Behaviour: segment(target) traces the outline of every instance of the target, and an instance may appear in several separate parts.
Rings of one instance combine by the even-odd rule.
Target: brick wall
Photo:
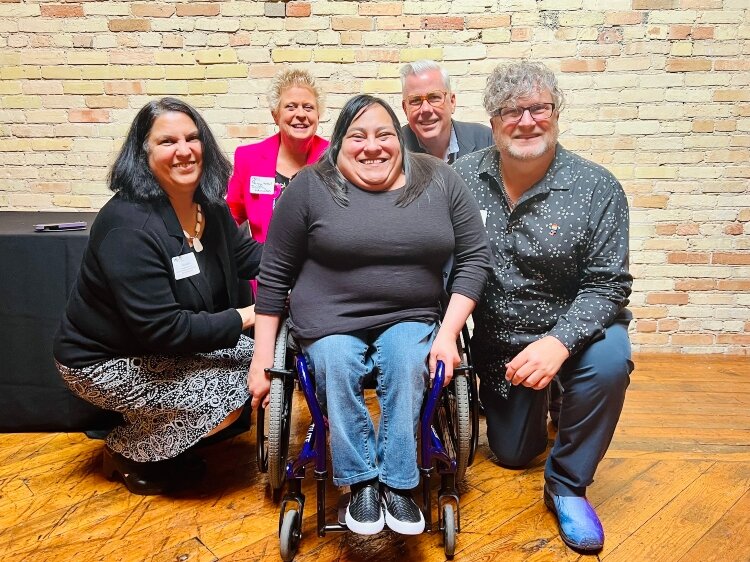
[[[641,351],[682,351],[690,353],[750,353],[750,0],[582,0],[288,1],[42,1],[0,0],[0,209],[98,209],[109,197],[103,178],[134,114],[150,97],[176,95],[199,107],[230,155],[236,146],[267,136],[273,129],[264,94],[275,71],[289,63],[311,69],[328,93],[322,134],[329,134],[338,109],[354,92],[376,93],[400,107],[398,70],[401,63],[425,57],[442,61],[454,77],[459,119],[486,122],[480,99],[486,75],[497,62],[529,57],[542,60],[557,71],[569,98],[561,120],[562,143],[611,169],[625,186],[632,208],[632,269],[635,275],[633,342]]]

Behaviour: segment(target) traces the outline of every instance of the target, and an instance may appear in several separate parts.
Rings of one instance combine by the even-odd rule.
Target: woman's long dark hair
[[[398,119],[395,113],[386,101],[377,97],[363,94],[355,96],[346,102],[339,115],[334,127],[329,146],[316,164],[312,166],[313,170],[327,187],[336,203],[342,206],[347,206],[349,201],[347,195],[348,188],[347,181],[338,169],[337,161],[345,135],[351,124],[361,113],[371,106],[377,104],[384,108],[389,115],[396,132],[400,147],[406,184],[396,201],[396,205],[404,207],[408,205],[419,197],[433,179],[439,181],[440,175],[434,173],[435,169],[434,162],[430,162],[430,158],[421,158],[406,151],[404,140]]]
[[[156,118],[164,113],[173,112],[183,113],[190,117],[196,125],[202,146],[202,173],[197,191],[202,195],[202,200],[208,204],[223,204],[232,168],[231,164],[221,151],[207,123],[195,109],[177,98],[165,97],[148,103],[139,111],[131,125],[122,147],[110,171],[108,179],[109,189],[120,194],[128,200],[141,202],[146,201],[166,200],[166,194],[159,185],[148,164],[148,136]]]

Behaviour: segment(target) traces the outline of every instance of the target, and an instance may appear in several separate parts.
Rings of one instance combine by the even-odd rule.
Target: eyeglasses
[[[435,91],[422,95],[412,95],[406,96],[406,102],[408,106],[414,109],[420,108],[425,100],[433,107],[439,107],[444,104],[448,93],[447,91]]]
[[[527,110],[534,121],[542,121],[550,118],[555,108],[555,103],[539,103],[528,107],[507,107],[501,108],[495,112],[495,115],[499,115],[501,120],[506,123],[518,123],[522,118]]]

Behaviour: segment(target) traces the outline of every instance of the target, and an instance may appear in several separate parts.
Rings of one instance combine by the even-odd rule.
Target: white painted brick
[[[347,0],[315,0],[311,2],[312,8],[312,13],[315,15],[356,15],[358,11],[358,2]]]
[[[454,14],[469,14],[486,13],[497,3],[492,0],[461,0],[459,3],[453,2],[449,10],[449,13]]]
[[[213,32],[223,32],[232,33],[238,31],[240,28],[240,20],[237,18],[197,18],[195,21],[195,29],[197,30]]]
[[[742,52],[741,46],[737,43],[725,43],[723,44],[712,41],[696,41],[693,46],[692,51],[692,56],[711,57],[717,57],[728,56],[726,57],[740,56]]]
[[[60,28],[62,32],[83,33],[105,33],[109,31],[108,24],[108,19],[104,18],[86,17],[88,18],[80,18],[64,19],[61,21]]]
[[[607,11],[629,11],[631,8],[631,0],[582,0],[582,4],[581,6],[584,10]]]
[[[529,26],[534,27],[540,22],[540,16],[539,12],[535,10],[523,11],[519,10],[513,11],[508,7],[507,12],[511,14],[511,25],[514,27],[525,27]],[[552,40],[554,39],[554,30],[547,28],[536,28],[534,30],[535,36],[534,37],[535,41]]]
[[[508,43],[510,40],[510,31],[505,28],[494,30],[485,30],[481,33],[475,30],[459,31],[438,31],[429,35],[429,40],[435,44],[446,45],[468,45],[480,42],[480,36],[486,44],[501,43]],[[421,46],[425,43],[421,41],[414,46]],[[490,35],[487,35],[486,31],[491,31]]]
[[[684,346],[674,351],[686,354],[706,355],[711,354],[722,354],[726,352],[724,347],[716,345],[708,347],[704,346]],[[667,352],[669,348],[662,347],[653,349],[653,351]],[[646,351],[645,347],[643,351]]]
[[[486,55],[486,46],[482,44],[474,44],[476,45],[462,46],[454,46],[444,49],[443,54],[444,60],[474,60],[484,58]]]
[[[645,74],[637,76],[637,81],[640,88],[666,88],[679,87],[683,85],[686,79],[682,74],[674,73],[668,74]]]
[[[405,1],[403,4],[403,14],[426,14],[430,15],[447,14],[449,11],[451,6],[451,2],[443,0],[444,1],[433,1],[428,0],[424,1]]]
[[[718,220],[728,222],[733,221],[736,217],[736,209],[730,209],[714,208],[716,209],[707,210],[693,211],[691,214],[691,220],[695,222],[706,223]]]
[[[651,25],[666,24],[692,24],[697,22],[699,14],[696,10],[654,10],[649,12],[648,17],[648,22]],[[706,12],[701,12],[701,20],[702,22]]]
[[[131,14],[129,3],[125,2],[87,2],[83,4],[83,11],[89,20],[88,16],[96,15],[113,16],[130,16]]]
[[[4,4],[1,12],[0,17],[5,18],[29,18],[40,15],[40,9],[39,5],[29,4]]]
[[[573,135],[590,135],[592,136],[605,135],[609,136],[615,133],[615,123],[605,122],[591,121],[593,122],[575,122],[571,124],[570,130]]]
[[[634,77],[630,74],[618,74],[607,72],[603,73],[598,73],[588,76],[584,74],[583,76],[587,76],[592,83],[594,88],[599,89],[607,89],[634,88]],[[570,74],[565,74],[562,76],[570,76]]]
[[[745,4],[745,11],[739,10],[731,10],[727,9],[719,10],[709,10],[703,11],[700,15],[700,24],[732,24],[740,26],[747,23],[747,12],[748,6]]]
[[[224,16],[240,17],[257,16],[262,16],[264,13],[264,9],[263,2],[255,1],[234,1],[221,4],[221,15]]]
[[[616,123],[614,129],[615,134],[622,135],[649,135],[658,133],[660,130],[660,126],[658,122],[654,121],[632,121],[628,122]]]
[[[187,32],[195,30],[195,20],[191,18],[150,18],[150,23],[151,31],[160,32]]]

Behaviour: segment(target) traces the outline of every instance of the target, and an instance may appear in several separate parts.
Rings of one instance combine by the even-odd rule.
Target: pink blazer
[[[253,238],[261,243],[265,241],[275,201],[279,194],[277,189],[274,194],[250,194],[250,183],[251,177],[275,178],[277,161],[280,145],[280,137],[278,133],[258,143],[238,147],[235,152],[233,174],[229,181],[226,199],[232,215],[239,225],[248,219]],[[328,141],[316,135],[313,140],[312,146],[307,164],[315,163],[328,145]]]

